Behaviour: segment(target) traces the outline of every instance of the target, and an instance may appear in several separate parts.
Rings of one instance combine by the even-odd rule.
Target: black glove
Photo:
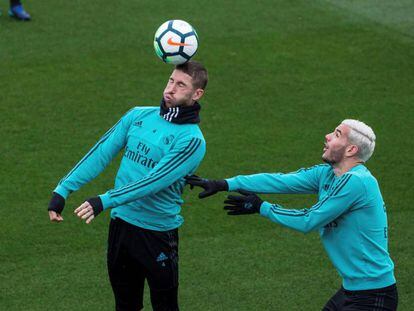
[[[228,205],[224,206],[224,209],[228,211],[227,215],[240,215],[249,214],[260,213],[260,208],[263,202],[257,195],[251,192],[243,191],[242,190],[238,192],[243,195],[239,196],[240,195],[229,195],[227,199],[223,202]]]
[[[185,177],[186,181],[186,183],[190,185],[191,189],[195,186],[201,187],[205,190],[198,195],[200,199],[213,195],[220,191],[228,191],[228,185],[226,181],[224,180],[211,180],[205,179],[195,175],[190,175],[192,176],[187,176]]]
[[[59,214],[61,214],[64,208],[65,204],[65,200],[62,196],[55,192],[53,192],[52,197],[49,203],[48,208],[49,211],[54,211]]]
[[[93,212],[95,217],[103,211],[103,206],[101,198],[98,196],[99,197],[93,197],[85,200],[92,206],[93,209]]]

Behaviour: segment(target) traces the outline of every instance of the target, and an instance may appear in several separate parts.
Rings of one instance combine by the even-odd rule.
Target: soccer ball
[[[157,56],[166,63],[174,64],[175,65],[184,63],[190,60],[196,52],[198,47],[198,36],[194,28],[187,22],[180,20],[169,20],[161,25],[156,32],[154,38],[154,46]]]

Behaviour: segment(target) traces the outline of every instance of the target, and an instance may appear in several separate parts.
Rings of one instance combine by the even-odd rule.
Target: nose
[[[326,141],[330,141],[331,135],[333,133],[328,133],[330,134],[326,134],[325,137]]]
[[[172,83],[168,85],[166,90],[168,94],[169,93],[173,93],[172,94],[176,92],[176,87],[174,83]]]

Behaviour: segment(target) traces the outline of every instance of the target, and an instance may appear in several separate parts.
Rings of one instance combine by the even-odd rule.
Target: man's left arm
[[[241,175],[230,178],[216,180],[203,178],[195,175],[186,177],[186,182],[192,187],[196,186],[205,189],[199,194],[199,198],[202,199],[215,194],[221,191],[245,191],[257,193],[282,193],[286,194],[301,193],[309,194],[318,192],[319,188],[319,184],[321,176],[327,168],[327,165],[316,165],[312,167],[285,174],[283,173],[266,173],[247,175]]]
[[[260,212],[261,215],[268,218],[272,221],[295,230],[307,233],[311,231],[320,229],[334,220],[344,213],[365,197],[365,188],[359,178],[350,174],[344,174],[338,182],[335,188],[326,196],[320,199],[316,204],[309,208],[300,210],[286,209],[279,205],[265,202],[261,205]]]
[[[88,199],[80,206],[74,212],[88,223],[100,212],[105,209],[111,208],[134,201],[145,196],[156,193],[172,184],[178,180],[191,173],[198,167],[204,156],[206,148],[204,140],[194,137],[189,137],[178,142],[159,162],[146,176],[135,182],[129,183],[119,188],[110,190],[103,194],[93,198]]]

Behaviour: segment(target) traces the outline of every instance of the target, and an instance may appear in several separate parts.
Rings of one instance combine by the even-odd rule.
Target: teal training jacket
[[[265,202],[261,205],[260,214],[281,225],[306,233],[314,230],[318,230],[324,246],[330,258],[343,280],[343,287],[348,290],[360,290],[382,288],[395,283],[394,266],[388,251],[388,234],[386,208],[377,181],[364,165],[357,165],[340,177],[336,177],[331,166],[327,164],[323,164],[286,174],[259,174],[244,176],[238,176],[227,180],[230,191],[245,190],[260,193],[277,193],[284,194],[303,193],[308,194],[317,193],[319,199],[317,203],[310,208],[300,209],[287,209],[277,204]]]
[[[183,202],[181,196],[185,183],[184,176],[193,174],[203,159],[206,150],[204,138],[197,124],[177,124],[169,122],[160,117],[160,107],[135,107],[128,112],[109,130],[102,137],[90,150],[60,182],[54,191],[66,198],[71,193],[98,176],[117,154],[123,149],[123,157],[116,176],[114,188],[100,195],[104,209],[111,209],[111,218],[118,217],[132,224],[143,228],[160,231],[165,231],[177,228],[183,223],[183,219],[180,215],[181,206]]]

